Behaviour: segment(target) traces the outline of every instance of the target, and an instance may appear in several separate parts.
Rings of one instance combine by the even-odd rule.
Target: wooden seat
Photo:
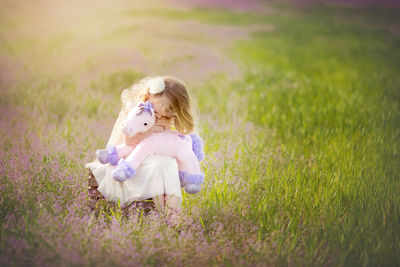
[[[104,196],[99,192],[97,188],[99,186],[96,179],[93,174],[89,167],[88,169],[87,167],[88,173],[88,204],[90,209],[93,210],[95,209],[98,202],[102,200],[105,200]],[[133,201],[129,206],[123,208],[123,211],[126,212],[130,210],[142,209],[146,214],[155,208],[153,200],[151,198],[149,199],[137,201]]]

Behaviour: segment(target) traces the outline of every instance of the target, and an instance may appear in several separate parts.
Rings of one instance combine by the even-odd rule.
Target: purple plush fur
[[[184,180],[185,184],[200,184],[204,182],[204,180],[205,176],[202,174],[192,174],[186,173]]]
[[[118,162],[118,168],[119,168],[123,169],[129,178],[133,177],[136,173],[135,169],[129,165],[129,164],[125,159],[121,158]]]
[[[143,111],[145,111],[149,113],[151,116],[152,114],[152,110],[153,106],[152,106],[151,102],[147,101],[143,103],[141,103],[140,102],[139,107],[143,107]]]
[[[110,146],[106,148],[108,152],[108,155],[109,161],[111,165],[115,166],[117,165],[119,160],[117,151],[115,146]]]
[[[190,134],[190,136],[192,139],[192,149],[197,158],[200,163],[204,158],[203,145],[204,147],[203,141],[198,134]]]
[[[184,187],[185,185],[185,181],[186,171],[179,171],[179,175],[180,183],[181,187]]]

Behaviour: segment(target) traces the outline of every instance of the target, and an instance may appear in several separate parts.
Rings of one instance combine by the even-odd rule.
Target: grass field
[[[146,265],[301,266],[400,266],[400,38],[393,29],[400,24],[399,9],[336,6],[317,4],[300,6],[274,3],[262,5],[258,13],[232,11],[216,8],[180,8],[176,6],[139,5],[127,2],[110,6],[100,1],[96,7],[71,1],[57,8],[44,1],[33,9],[24,2],[0,4],[0,87],[0,196],[0,265],[70,266],[79,265],[118,266]],[[83,164],[93,160],[95,150],[105,145],[121,105],[119,98],[121,91],[138,79],[155,73],[173,75],[187,82],[196,112],[196,131],[204,138],[206,158],[202,165],[206,180],[201,192],[195,195],[183,194],[182,218],[185,229],[179,234],[165,225],[156,213],[145,217],[135,213],[128,218],[123,217],[120,208],[103,205],[98,207],[99,217],[90,212],[87,203],[87,176]]]

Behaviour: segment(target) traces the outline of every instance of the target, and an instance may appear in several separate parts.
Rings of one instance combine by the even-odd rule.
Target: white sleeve
[[[124,106],[123,106],[116,121],[114,126],[107,144],[107,146],[111,146],[111,145],[115,146],[120,144],[123,142],[124,138],[123,134],[121,130],[121,124],[122,122],[126,117],[128,113],[127,108]]]

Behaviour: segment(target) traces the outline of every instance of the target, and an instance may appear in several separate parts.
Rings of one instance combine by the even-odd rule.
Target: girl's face
[[[170,119],[172,115],[168,108],[169,104],[169,101],[165,95],[161,96],[149,95],[147,96],[147,100],[151,102],[154,108],[156,118],[158,119],[163,118]]]

